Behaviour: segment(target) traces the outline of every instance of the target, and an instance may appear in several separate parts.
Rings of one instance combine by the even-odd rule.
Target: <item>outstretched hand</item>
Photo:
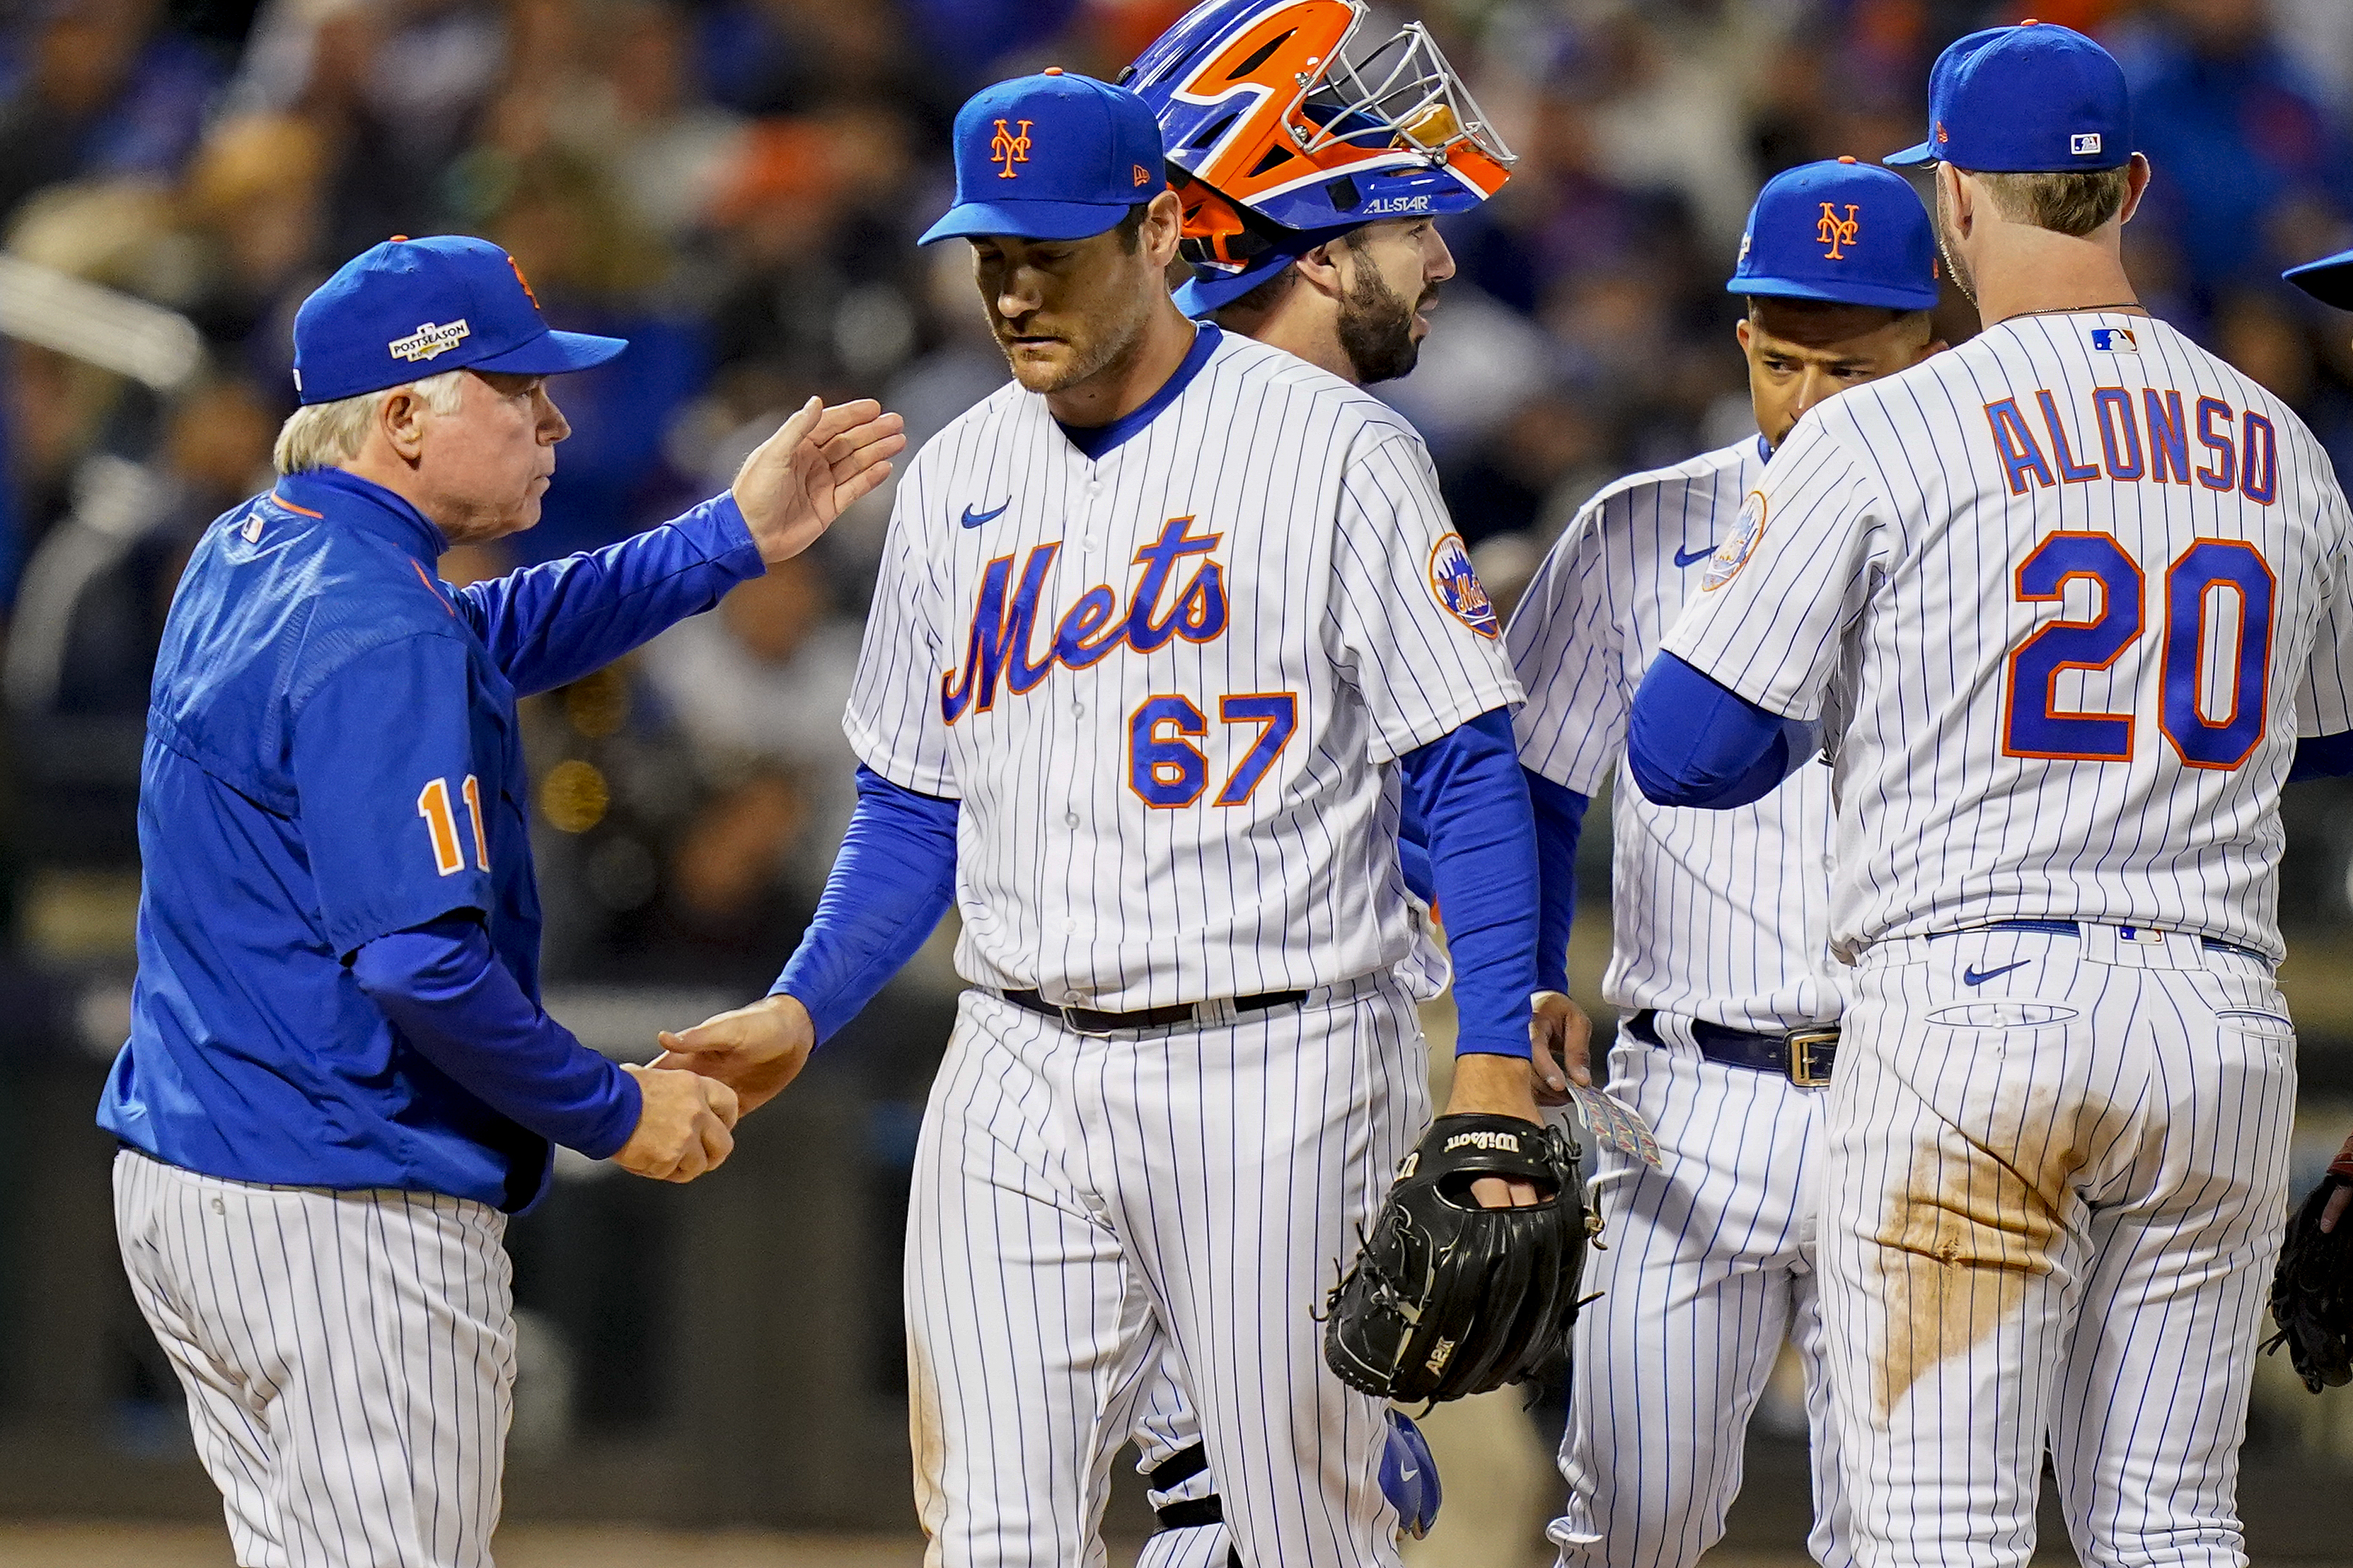
[[[884,413],[873,399],[861,399],[828,407],[814,395],[743,462],[731,489],[765,561],[772,564],[797,554],[813,543],[849,507],[878,486],[892,469],[889,459],[904,447],[903,421],[896,413]]]
[[[666,1051],[653,1065],[656,1068],[680,1069],[712,1079],[733,1090],[742,1113],[749,1113],[779,1093],[800,1072],[815,1045],[814,1023],[803,1004],[788,994],[777,994],[744,1007],[721,1013],[682,1032],[661,1031],[657,1037]]]

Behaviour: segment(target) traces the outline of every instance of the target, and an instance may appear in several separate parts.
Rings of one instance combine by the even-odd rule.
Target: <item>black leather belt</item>
[[[1055,1018],[1078,1034],[1093,1036],[1201,1022],[1204,1004],[1185,1004],[1124,1012],[1112,1012],[1049,1004],[1034,988],[1000,992],[1005,1000],[1031,1012]],[[1304,1001],[1309,992],[1294,990],[1233,998],[1229,1005],[1237,1011],[1259,1011],[1290,1005]]]
[[[2043,919],[2010,919],[1966,929],[1966,931],[2028,931],[2081,938],[2082,925],[2073,920]],[[2273,962],[2268,955],[2251,948],[2214,937],[2200,935],[2198,939],[2203,950],[2252,958],[2266,963]],[[2139,928],[2120,925],[2116,929],[2129,940],[2136,930],[2157,930],[2160,928]],[[1965,931],[1932,932],[1932,938],[1961,934]]]
[[[1781,1035],[1735,1029],[1695,1018],[1686,1021],[1690,1036],[1704,1058],[1726,1065],[1753,1070],[1780,1073],[1799,1087],[1826,1087],[1831,1080],[1840,1032],[1838,1026],[1827,1025]],[[1664,1043],[1656,1028],[1657,1010],[1645,1009],[1635,1013],[1627,1023],[1628,1033],[1654,1047]]]

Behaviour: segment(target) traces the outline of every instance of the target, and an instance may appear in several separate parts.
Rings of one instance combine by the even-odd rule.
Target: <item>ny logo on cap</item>
[[[1005,165],[998,177],[1008,179],[1018,177],[1012,166],[1016,162],[1028,162],[1031,142],[1030,131],[1033,121],[1026,119],[1018,121],[1019,129],[1018,132],[1008,130],[1007,120],[1001,118],[995,121],[995,132],[990,148],[990,159]]]
[[[454,347],[470,335],[470,329],[467,321],[461,318],[447,324],[423,323],[412,335],[390,341],[386,346],[394,356],[411,362],[428,361]]]
[[[1838,217],[1833,203],[1821,202],[1816,238],[1831,247],[1823,254],[1827,259],[1845,259],[1840,246],[1855,244],[1859,234],[1858,205],[1846,204],[1844,218]]]

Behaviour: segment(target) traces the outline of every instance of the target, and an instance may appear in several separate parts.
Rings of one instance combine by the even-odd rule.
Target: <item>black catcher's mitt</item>
[[[1493,1113],[1440,1116],[1408,1159],[1353,1267],[1328,1296],[1324,1347],[1327,1363],[1339,1378],[1368,1394],[1406,1402],[1450,1400],[1553,1373],[1565,1363],[1588,1233],[1577,1145],[1558,1130]],[[1472,1193],[1472,1183],[1488,1175],[1531,1182],[1542,1196],[1535,1207],[1482,1208]]]
[[[2284,1342],[2295,1371],[2312,1393],[2353,1383],[2353,1206],[2339,1215],[2332,1231],[2321,1230],[2321,1216],[2332,1195],[2353,1184],[2353,1141],[2304,1202],[2290,1225],[2272,1285],[2270,1306],[2278,1332],[2262,1347],[2269,1353]]]

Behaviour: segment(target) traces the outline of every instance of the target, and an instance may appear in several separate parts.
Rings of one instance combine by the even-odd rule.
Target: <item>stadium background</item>
[[[556,385],[574,428],[537,531],[445,562],[453,580],[613,541],[722,486],[748,446],[807,394],[880,395],[922,440],[1006,377],[970,294],[963,247],[912,244],[949,196],[944,133],[975,86],[1050,62],[1110,76],[1183,8],[1156,0],[18,0],[0,7],[0,1559],[125,1562],[137,1536],[12,1534],[8,1520],[216,1520],[169,1376],[120,1282],[92,1101],[128,1016],[137,763],[151,657],[178,564],[206,520],[266,482],[269,440],[290,403],[289,327],[295,306],[339,261],[393,233],[478,232],[512,250],[555,324],[632,338],[621,360]],[[1917,139],[1926,65],[1959,32],[2016,14],[1968,0],[1424,0],[1426,17],[1521,159],[1501,198],[1446,227],[1460,265],[1419,371],[1390,393],[1426,434],[1488,585],[1505,603],[1579,502],[1612,477],[1727,442],[1752,429],[1724,280],[1757,183],[1789,163],[1849,153],[1870,158]],[[509,1520],[909,1532],[897,1279],[906,1168],[955,985],[940,942],[758,1120],[725,1172],[678,1191],[567,1160],[554,1196],[512,1233],[524,1331]],[[612,668],[527,704],[551,1008],[603,1049],[643,1057],[652,1034],[763,991],[800,931],[847,814],[849,757],[837,726],[890,500],[886,490],[846,517],[824,545]],[[2126,243],[2145,300],[2299,408],[2353,481],[2353,324],[2277,284],[2279,267],[2353,243],[2353,5],[2338,0],[2036,0],[2042,17],[2094,29],[2126,61],[2157,185]],[[2283,911],[2295,955],[2283,976],[2304,1030],[2300,1187],[2353,1119],[2353,788],[2327,783],[2294,791]],[[2251,1437],[2248,1514],[2260,1553],[2344,1556],[2353,1393],[2314,1401],[2267,1363]],[[1778,1399],[1761,1419],[1735,1542],[1787,1551],[1802,1532],[1801,1421]],[[1606,831],[1592,831],[1577,970],[1588,1001],[1605,948]],[[650,1537],[540,1536],[544,1561],[657,1561]],[[1943,335],[1967,337],[1975,317],[1948,289]]]

